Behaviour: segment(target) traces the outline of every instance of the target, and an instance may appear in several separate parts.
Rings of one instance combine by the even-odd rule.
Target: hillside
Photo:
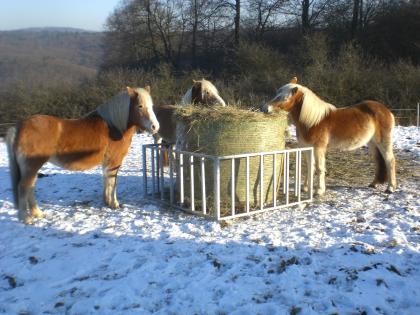
[[[95,75],[102,58],[102,34],[75,29],[63,28],[35,28],[0,32],[0,92],[5,90],[13,84],[18,83],[23,87],[36,88],[40,86],[74,85],[84,79]]]

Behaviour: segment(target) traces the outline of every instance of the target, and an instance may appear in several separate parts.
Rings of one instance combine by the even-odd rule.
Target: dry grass
[[[334,186],[342,186],[367,187],[373,179],[375,170],[375,164],[366,147],[349,152],[344,152],[332,151],[327,154],[327,185]],[[397,174],[397,180],[401,181],[409,180],[420,181],[420,173],[414,171],[418,166],[415,161],[415,157],[411,153],[402,151],[394,151],[397,162],[396,170]]]
[[[224,107],[219,106],[207,107],[191,105],[187,106],[179,107],[175,113],[175,118],[181,120],[185,121],[192,125],[196,122],[199,123],[215,121],[224,122],[232,122],[239,123],[242,121],[261,121],[278,120],[282,118],[286,119],[287,114],[285,113],[272,114],[268,115],[261,112],[259,109],[238,103],[236,104],[229,104],[228,106]]]
[[[367,188],[374,178],[375,168],[375,163],[369,152],[368,147],[363,147],[353,151],[339,151],[333,150],[327,152],[326,161],[326,181],[327,189],[333,187],[348,187]],[[416,160],[412,153],[403,151],[395,150],[394,152],[397,163],[396,165],[397,181],[420,181],[420,172],[415,171],[418,167]],[[292,147],[296,147],[297,143],[289,140],[287,146]]]

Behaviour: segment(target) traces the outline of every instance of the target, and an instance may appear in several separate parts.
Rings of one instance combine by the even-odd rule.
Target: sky
[[[104,30],[104,24],[107,18],[121,0],[0,0],[0,30],[11,30],[32,27],[69,27],[78,28],[95,31],[100,31]]]

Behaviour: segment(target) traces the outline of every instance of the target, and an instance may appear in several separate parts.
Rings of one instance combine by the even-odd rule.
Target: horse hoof
[[[33,217],[27,211],[23,211],[19,210],[18,215],[18,219],[25,224],[33,224]]]
[[[26,216],[22,218],[18,218],[25,224],[27,225],[31,225],[35,222],[33,222],[33,218],[30,216]]]
[[[120,207],[119,203],[118,202],[118,201],[114,202],[113,202],[109,204],[109,207],[112,209],[119,209]]]
[[[377,184],[373,183],[372,183],[367,186],[371,188],[376,188],[377,186]]]
[[[384,191],[386,192],[384,193],[391,194],[396,190],[388,188]]]
[[[40,219],[45,217],[45,215],[40,209],[36,209],[32,211],[32,217],[37,218],[39,218]]]
[[[316,189],[318,190],[315,190],[315,196],[323,196],[325,194],[325,190],[320,189]]]

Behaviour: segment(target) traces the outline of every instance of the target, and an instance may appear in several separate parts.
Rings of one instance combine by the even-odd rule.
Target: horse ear
[[[298,80],[296,76],[291,79],[290,83],[295,84],[297,84]]]
[[[127,86],[127,92],[130,97],[134,97],[138,95],[137,91],[133,88]]]
[[[151,93],[151,87],[148,85],[147,85],[143,88],[149,93]]]
[[[193,79],[192,82],[193,80],[193,84],[197,83],[199,81],[197,81]]]

